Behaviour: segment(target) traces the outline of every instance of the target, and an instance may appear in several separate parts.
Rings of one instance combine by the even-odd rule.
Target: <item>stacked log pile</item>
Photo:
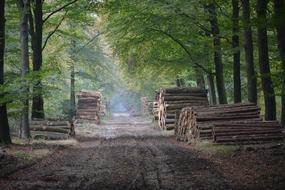
[[[153,116],[154,121],[155,120],[158,120],[158,102],[148,102],[148,111],[151,116]]]
[[[106,115],[107,111],[107,107],[106,103],[101,102],[100,107],[100,116],[102,117]]]
[[[93,122],[93,121],[97,124],[101,123],[100,122],[100,118],[101,112],[100,114],[101,106],[101,101],[102,97],[101,93],[95,91],[85,90],[81,90],[77,95],[78,100],[77,107],[76,115],[76,119],[88,120]]]
[[[146,97],[141,97],[141,105],[140,103],[141,109],[141,113],[142,115],[146,115],[148,112],[148,102]]]
[[[154,117],[154,120],[158,120],[159,108],[158,102],[152,102],[152,113]]]
[[[187,141],[189,142],[197,140],[206,140],[204,139],[212,140],[217,143],[229,143],[237,144],[258,142],[265,141],[269,141],[273,139],[281,139],[283,134],[279,123],[275,121],[271,122],[263,121],[260,116],[260,108],[254,104],[247,103],[245,104],[235,104],[212,106],[187,107],[183,109],[180,115],[177,128],[175,132],[177,140],[182,141]]]
[[[285,138],[285,134],[283,133],[283,129],[278,121],[260,121],[258,122],[252,122],[241,124],[235,124],[231,123],[225,124],[218,124],[213,126],[212,132],[213,142],[214,142],[218,144],[249,144],[262,143],[276,141],[284,140]]]
[[[152,101],[148,102],[148,108],[149,114],[153,116],[153,120],[156,121],[158,120],[159,108],[158,102],[159,98],[160,91],[159,93],[159,91],[155,91],[155,99],[152,103]]]
[[[189,106],[197,106],[208,105],[207,92],[206,90],[198,88],[168,88],[166,89],[162,89],[160,92],[158,102],[158,120],[160,128],[164,130],[168,130],[175,129],[177,123],[178,117],[182,109],[183,108]]]
[[[37,121],[31,121],[30,126],[31,134],[32,138],[37,139],[53,140],[57,140],[68,139],[69,137],[73,137],[75,134],[74,130],[74,126],[72,122],[67,121],[63,120],[39,120]]]

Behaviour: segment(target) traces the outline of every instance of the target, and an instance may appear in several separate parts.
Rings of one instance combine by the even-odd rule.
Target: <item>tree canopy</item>
[[[115,93],[124,93],[128,98],[124,100],[130,105],[141,96],[147,96],[149,100],[153,100],[155,91],[161,88],[173,86],[196,86],[208,89],[212,103],[254,102],[260,105],[267,120],[281,119],[285,125],[285,49],[284,45],[285,17],[285,0],[262,1],[236,0],[228,1],[212,0],[109,0],[37,1],[33,0],[1,1],[1,43],[0,103],[2,112],[0,117],[5,117],[6,109],[11,129],[17,129],[21,117],[23,121],[23,112],[31,113],[27,118],[66,117],[66,109],[74,109],[75,93],[81,89],[94,89],[103,93],[105,98],[110,100]],[[7,126],[6,120],[2,118],[1,123]],[[27,69],[23,73],[24,63]]]

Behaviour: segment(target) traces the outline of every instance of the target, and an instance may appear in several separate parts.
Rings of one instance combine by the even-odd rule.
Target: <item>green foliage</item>
[[[118,1],[114,0],[103,1],[100,7],[100,15],[102,19],[100,25],[103,30],[107,31],[105,35],[114,53],[119,59],[130,89],[153,97],[154,90],[167,86],[173,85],[176,78],[183,78],[187,85],[192,86],[196,85],[195,71],[194,67],[198,64],[204,68],[198,70],[206,77],[206,73],[214,72],[213,55],[214,51],[209,20],[210,15],[205,9],[206,4],[214,1],[208,0],[197,1],[191,0],[187,1],[181,0],[159,0],[155,1],[145,0],[122,0]],[[227,1],[216,0],[217,13],[222,45],[225,81],[229,102],[233,102],[233,58],[232,53],[238,50],[232,48],[232,22],[231,18],[232,10],[231,4]],[[274,14],[272,1],[269,2],[267,23],[263,20],[257,20],[255,11],[256,1],[250,1],[252,12],[252,20],[254,43],[254,57],[257,71],[259,70],[257,45],[255,32],[258,24],[267,24],[268,30],[270,63],[272,76],[277,97],[281,95],[281,81],[282,73],[280,57],[277,47],[275,28],[276,22],[285,21],[280,18],[275,18]],[[243,101],[247,101],[247,87],[245,61],[243,50],[244,41],[243,36],[242,18],[240,15],[240,30],[239,34],[240,38],[241,62],[241,77],[242,97]],[[264,99],[261,92],[260,75],[257,75],[258,81],[260,98]]]
[[[182,78],[187,86],[196,86],[196,74],[201,72],[206,80],[207,73],[214,73],[213,54],[214,50],[209,19],[212,15],[205,11],[205,6],[213,0],[122,0],[88,1],[80,0],[52,14],[56,10],[71,2],[67,0],[49,1],[44,1],[43,5],[44,19],[48,18],[44,23],[43,42],[48,39],[47,44],[43,52],[43,66],[40,72],[30,72],[24,79],[19,76],[21,72],[19,43],[19,15],[15,1],[7,0],[6,27],[5,74],[5,84],[0,87],[0,92],[4,92],[5,96],[0,101],[8,103],[10,117],[15,119],[19,116],[21,108],[21,99],[31,96],[38,92],[22,93],[22,85],[27,82],[31,87],[38,79],[42,79],[47,117],[65,116],[66,104],[70,97],[70,78],[71,66],[75,65],[76,91],[83,89],[94,89],[103,93],[106,98],[110,100],[113,95],[120,94],[125,97],[124,101],[128,108],[133,106],[137,107],[140,96],[147,96],[150,100],[154,98],[154,91],[164,87],[175,86],[175,79]],[[217,13],[221,37],[225,80],[229,103],[233,101],[233,91],[232,54],[238,49],[233,49],[231,40],[232,34],[231,6],[228,1],[216,0]],[[268,32],[271,73],[274,83],[277,96],[281,96],[281,79],[283,75],[276,39],[275,26],[282,19],[274,17],[272,1],[268,7]],[[243,50],[244,41],[243,36],[243,27],[240,27],[240,35],[242,95],[243,100],[247,99],[247,87],[245,61]],[[254,33],[258,24],[265,24],[264,20],[257,20],[255,14],[255,1],[250,1],[252,10],[252,24]],[[254,57],[257,71],[258,69],[258,59],[256,38],[254,34]],[[260,75],[257,74],[260,98],[263,98],[260,86]],[[48,36],[54,32],[51,37]]]

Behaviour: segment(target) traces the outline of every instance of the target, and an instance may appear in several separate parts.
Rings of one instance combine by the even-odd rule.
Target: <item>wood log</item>
[[[178,117],[182,108],[186,106],[190,106],[196,105],[194,106],[203,105],[208,105],[207,95],[207,91],[196,88],[170,88],[168,89],[162,89],[158,97],[158,121],[160,128],[164,130],[167,129],[171,128],[175,129],[177,124]],[[171,124],[171,125],[174,125],[170,127],[167,127]]]
[[[205,101],[208,99],[204,97],[192,96],[165,96],[164,99],[164,101],[183,101],[181,100],[192,101],[190,100],[194,101],[193,100],[201,101]]]
[[[70,127],[68,125],[62,126],[64,125],[59,126],[55,126],[41,125],[30,125],[30,128],[36,127],[35,128],[45,127],[56,128],[60,129],[64,129],[68,130]]]
[[[182,139],[187,141],[194,140],[199,140],[199,138],[203,137],[203,139],[211,139],[213,135],[211,132],[214,124],[220,124],[220,125],[238,122],[245,123],[243,122],[261,121],[260,114],[260,109],[255,105],[250,103],[248,104],[242,103],[240,104],[223,105],[215,106],[197,106],[189,107],[182,109],[179,119],[177,127],[178,129],[174,132],[178,140]]]
[[[206,98],[207,96],[207,94],[202,92],[197,92],[199,93],[164,93],[164,97],[173,96],[193,96],[200,97],[203,98],[201,97]]]
[[[166,130],[171,130],[175,129],[175,124],[167,124],[166,126]]]
[[[88,90],[81,90],[80,92],[76,94],[78,97],[102,97],[101,93],[96,91]]]
[[[42,131],[55,132],[67,134],[69,133],[69,128],[65,129],[58,127],[42,126],[31,126],[30,129],[32,131]]]
[[[47,125],[47,121],[45,120],[35,120],[37,121],[33,120],[31,122],[30,120],[30,125]]]
[[[252,127],[280,127],[280,123],[277,121],[247,121],[247,120],[243,122],[241,121],[242,122],[229,123],[225,123],[215,124],[215,129],[232,127],[239,127],[237,128],[243,127],[247,127],[245,128]]]
[[[68,121],[62,121],[64,120],[60,121],[51,121],[43,120],[41,121],[31,121],[30,124],[33,125],[37,125],[52,126],[66,126],[68,123]]]
[[[215,140],[216,143],[223,143],[234,142],[236,143],[241,142],[245,142],[250,143],[252,141],[268,141],[283,140],[285,139],[285,135],[282,133],[280,134],[264,134],[252,135],[248,135],[230,136],[223,136],[221,137],[217,136]]]
[[[67,126],[68,125],[68,121],[47,121],[47,125],[50,126]]]
[[[221,120],[223,121],[228,120],[232,120],[239,119],[237,120],[252,118],[259,118],[260,116],[259,117],[259,112],[255,112],[257,113],[252,113],[238,114],[238,112],[235,116],[234,114],[232,115],[219,116],[205,117],[198,117],[195,119],[199,122],[200,120],[201,122],[206,121],[212,121]]]
[[[167,88],[162,90],[166,93],[175,93],[179,92],[188,93],[194,93],[196,92],[203,93],[207,94],[207,90],[199,88],[194,88],[189,87],[185,88]]]
[[[61,133],[52,132],[44,131],[31,131],[31,135],[33,139],[38,139],[53,140],[61,140],[68,139],[69,136],[67,134]]]
[[[194,100],[170,100],[166,101],[165,99],[164,103],[167,105],[174,104],[178,104],[191,103],[195,103],[198,101]],[[201,102],[207,101],[207,99],[203,100]],[[187,107],[186,105],[185,107]]]

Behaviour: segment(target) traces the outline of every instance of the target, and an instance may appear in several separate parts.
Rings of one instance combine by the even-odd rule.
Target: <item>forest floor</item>
[[[99,126],[83,123],[76,128],[76,139],[64,141],[44,141],[24,142],[18,141],[10,147],[0,147],[0,189],[83,189],[124,189],[210,189],[285,189],[285,145],[281,144],[243,147],[235,146],[216,146],[206,143],[192,145],[176,142],[172,133],[158,130],[152,123],[141,118],[136,118],[125,115],[116,115],[113,119]]]

